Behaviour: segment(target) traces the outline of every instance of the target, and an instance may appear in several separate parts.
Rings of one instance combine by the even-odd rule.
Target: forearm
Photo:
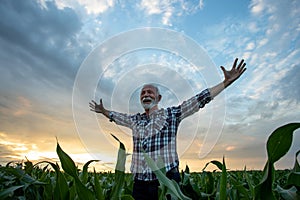
[[[116,124],[128,127],[130,127],[132,122],[131,119],[131,115],[125,114],[126,113],[121,113],[105,109],[103,106],[102,108],[97,111],[97,113],[102,114],[106,117],[112,122],[115,122]]]
[[[223,82],[220,83],[210,88],[209,89],[211,97],[213,98],[215,97],[225,89],[225,87],[223,83]]]
[[[104,110],[100,113],[103,114],[105,117],[110,118],[110,110],[104,109],[102,109]]]
[[[230,82],[226,80],[224,80],[224,81],[210,88],[209,89],[212,99],[213,98],[217,96],[219,94],[233,82]]]

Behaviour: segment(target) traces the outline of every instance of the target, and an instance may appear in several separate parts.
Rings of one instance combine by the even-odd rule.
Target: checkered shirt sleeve
[[[181,114],[180,116],[181,120],[193,114],[198,111],[199,111],[200,108],[202,108],[208,103],[212,100],[209,89],[205,89],[200,93],[185,101],[180,105],[181,110]]]

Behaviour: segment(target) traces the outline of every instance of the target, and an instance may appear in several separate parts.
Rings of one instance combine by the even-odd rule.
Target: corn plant
[[[289,200],[300,199],[300,166],[297,158],[300,153],[299,149],[295,154],[295,160],[294,165],[291,170],[276,170],[274,164],[284,156],[289,150],[292,143],[294,131],[300,127],[300,123],[290,123],[276,129],[269,137],[266,145],[266,149],[268,156],[265,166],[263,170],[247,170],[246,167],[241,171],[231,171],[226,168],[225,156],[221,162],[216,160],[209,161],[199,173],[190,172],[188,165],[181,173],[181,181],[179,184],[167,178],[163,162],[160,158],[156,164],[145,152],[144,154],[146,161],[156,175],[160,183],[159,190],[159,200],[166,199],[167,194],[171,195],[173,199],[214,200],[212,199],[228,200],[238,200],[242,199],[246,200],[279,199]],[[0,199],[41,199],[45,200],[52,199],[64,200],[83,199],[108,200],[112,199],[121,200],[132,200],[133,175],[125,173],[126,152],[124,144],[116,137],[112,135],[119,143],[119,147],[116,166],[114,172],[96,172],[96,170],[89,172],[88,167],[92,162],[96,162],[99,160],[91,160],[84,164],[83,169],[78,169],[75,163],[72,159],[61,147],[57,141],[56,150],[60,163],[45,161],[34,164],[26,158],[25,162],[16,163],[10,162],[5,166],[0,166]],[[217,168],[213,171],[206,171],[207,165],[212,165]]]
[[[293,138],[293,132],[300,127],[300,123],[291,123],[286,125],[285,125],[278,128],[272,133],[268,139],[267,144],[267,149],[268,159],[266,163],[263,171],[264,175],[263,178],[260,183],[256,186],[255,187],[255,199],[271,199],[269,200],[275,199],[274,192],[273,194],[274,172],[275,174],[274,163],[276,162],[287,153],[291,146]],[[299,195],[295,194],[293,195],[300,197]],[[297,162],[297,157],[296,160]]]

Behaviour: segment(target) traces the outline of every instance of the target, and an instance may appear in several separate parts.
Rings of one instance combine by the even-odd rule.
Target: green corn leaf
[[[58,142],[57,141],[57,146],[56,151],[60,160],[63,170],[71,176],[74,177],[78,177],[77,167],[76,167],[74,162],[68,154],[63,151]]]
[[[125,150],[125,146],[115,135],[111,134],[112,137],[119,142],[120,146],[121,149],[124,150]]]
[[[251,198],[250,194],[249,196],[249,192],[242,184],[242,183],[232,176],[230,176],[230,179],[235,188],[237,189],[240,194],[243,194],[243,199],[248,200],[252,199]]]
[[[291,146],[293,138],[293,132],[300,127],[300,123],[291,123],[280,127],[275,130],[268,139],[267,143],[267,147],[268,159],[270,163],[274,163],[277,161],[287,153]]]
[[[144,151],[144,156],[146,161],[148,165],[152,170],[155,174],[159,181],[161,186],[164,186],[168,188],[168,193],[173,195],[182,200],[186,200],[190,199],[190,198],[184,195],[180,189],[179,185],[173,180],[171,180],[168,178],[166,176],[163,172],[157,165],[153,160],[154,159],[150,158]]]
[[[0,171],[2,171],[6,173],[10,174],[14,176],[21,181],[27,184],[45,185],[46,183],[40,181],[36,179],[25,173],[26,172],[21,169],[17,168],[6,167],[2,167],[4,168],[0,168]]]
[[[126,156],[125,147],[123,143],[115,136],[112,134],[111,134],[119,143],[119,148],[117,161],[115,171],[115,181],[113,186],[111,195],[111,199],[120,199],[121,197],[122,190],[124,185],[125,177],[125,170]]]
[[[220,200],[226,200],[227,198],[226,190],[227,186],[227,174],[225,162],[224,156],[223,158],[222,171],[220,183]]]
[[[215,165],[221,170],[223,170],[223,164],[221,162],[214,160],[210,162]],[[223,157],[223,159],[224,159],[224,158]]]
[[[94,194],[84,185],[83,184],[78,177],[74,177],[76,189],[77,194],[80,200],[94,200],[95,198]]]
[[[300,152],[300,149],[295,155],[295,163],[293,169],[294,172],[300,172],[300,166],[298,162],[297,158]]]
[[[31,174],[31,173],[33,169],[33,163],[27,159],[27,158],[26,156],[26,161],[23,163],[25,164],[24,169],[27,174]]]
[[[186,167],[184,171],[185,173],[189,174],[190,172],[190,170],[187,164]]]
[[[74,178],[76,189],[77,194],[80,200],[91,200],[95,198],[92,192],[87,188],[84,185],[80,180],[78,176],[77,167],[76,167],[74,162],[68,154],[63,151],[58,142],[57,141],[57,146],[56,150],[60,160],[63,170],[68,174]]]
[[[271,199],[269,200],[275,199],[272,188],[274,180],[275,169],[274,168],[274,163],[277,161],[287,153],[292,143],[293,137],[293,132],[300,127],[300,123],[290,123],[277,128],[269,137],[267,143],[267,148],[268,160],[263,171],[264,175],[260,183],[256,186],[255,187],[255,198],[256,200],[261,199]]]
[[[300,150],[296,153],[295,158],[295,163],[293,169],[288,176],[285,188],[288,188],[292,186],[296,186],[296,187],[300,188],[300,167],[298,162],[297,157],[300,152]]]
[[[5,199],[10,197],[14,192],[16,190],[20,188],[24,187],[24,185],[19,185],[21,186],[13,186],[9,188],[5,189],[1,191],[0,192],[0,199]]]
[[[244,174],[247,184],[248,184],[251,196],[249,197],[254,197],[255,195],[254,187],[255,189],[255,187],[249,176],[249,175],[246,170],[246,166],[244,169]]]
[[[69,199],[70,196],[69,187],[64,175],[60,172],[58,172],[57,175],[57,180],[54,190],[54,199],[61,199],[59,200]]]
[[[216,182],[216,178],[218,177],[219,178],[216,173],[212,172],[208,172],[206,176],[207,176],[207,178],[206,182],[210,184],[207,186],[206,187],[206,193],[208,194],[212,194],[217,191],[217,186],[215,182]]]
[[[58,165],[54,163],[47,161],[41,161],[34,165],[42,164],[40,163],[46,163],[50,164],[55,171],[56,175],[56,183],[54,188],[53,199],[62,200],[69,199],[70,196],[69,191],[69,187],[64,175],[61,172]]]
[[[300,172],[291,172],[288,177],[286,185],[286,187],[296,186],[296,187],[300,188]]]
[[[289,189],[285,189],[281,188],[278,184],[276,190],[284,200],[295,200],[300,199],[300,195],[298,194],[297,193],[297,188],[295,187],[294,186]]]
[[[72,181],[68,181],[69,188],[70,198],[69,197],[70,200],[75,199],[79,199],[77,193],[76,188],[76,184],[75,186],[74,180],[70,180]]]
[[[213,164],[218,167],[219,171],[220,169],[221,171],[223,166],[222,163],[216,160],[213,160],[207,163],[206,164],[204,168],[201,170],[204,171],[206,169],[209,164]]]
[[[94,188],[95,195],[98,200],[105,200],[105,198],[104,194],[103,189],[100,184],[99,178],[94,168],[94,183],[95,181],[94,185],[95,189]]]
[[[121,200],[134,200],[134,198],[130,195],[126,194],[128,195],[125,195],[121,196]]]
[[[186,168],[185,172],[183,172],[181,188],[182,192],[187,196],[193,199],[201,199],[201,192],[197,186],[195,188],[195,184],[191,184],[191,178],[189,172],[190,171]]]
[[[7,163],[5,167],[9,167],[13,162],[14,161],[11,161]]]
[[[79,176],[79,177],[83,184],[86,184],[88,180],[88,167],[90,163],[94,162],[98,162],[100,160],[91,160],[86,163],[85,164],[83,167],[83,169]]]
[[[274,173],[274,167],[272,163],[268,162],[267,162],[263,171],[264,175],[261,181],[258,185],[256,185],[254,189],[255,193],[255,195],[254,199],[257,200],[275,200],[274,194],[273,193],[272,188]]]

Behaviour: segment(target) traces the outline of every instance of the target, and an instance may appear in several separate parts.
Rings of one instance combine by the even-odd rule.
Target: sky
[[[177,105],[206,88],[214,86],[224,79],[220,66],[230,69],[235,58],[244,59],[247,64],[247,70],[238,80],[198,112],[181,123],[177,137],[177,143],[181,169],[188,165],[192,171],[201,171],[207,162],[214,160],[222,161],[224,155],[227,168],[231,170],[254,169],[262,170],[267,160],[266,143],[269,135],[278,127],[288,123],[300,121],[300,15],[300,2],[296,0],[229,0],[225,1],[213,0],[188,1],[184,0],[89,0],[1,0],[0,11],[0,163],[5,164],[11,161],[17,162],[28,159],[34,162],[45,160],[59,161],[55,151],[57,141],[78,165],[96,158],[99,162],[90,164],[99,170],[110,171],[114,170],[119,145],[110,134],[117,136],[124,144],[128,153],[132,152],[131,130],[116,125],[104,117],[89,110],[88,102],[93,99],[97,101],[102,97],[104,106],[108,109],[132,114],[143,111],[139,103],[139,91],[144,83],[157,83],[163,97],[159,107],[165,107]],[[292,145],[287,154],[274,165],[278,169],[289,169],[293,167],[296,152],[300,149],[300,130],[295,130]],[[125,170],[129,171],[131,158],[129,154]]]

